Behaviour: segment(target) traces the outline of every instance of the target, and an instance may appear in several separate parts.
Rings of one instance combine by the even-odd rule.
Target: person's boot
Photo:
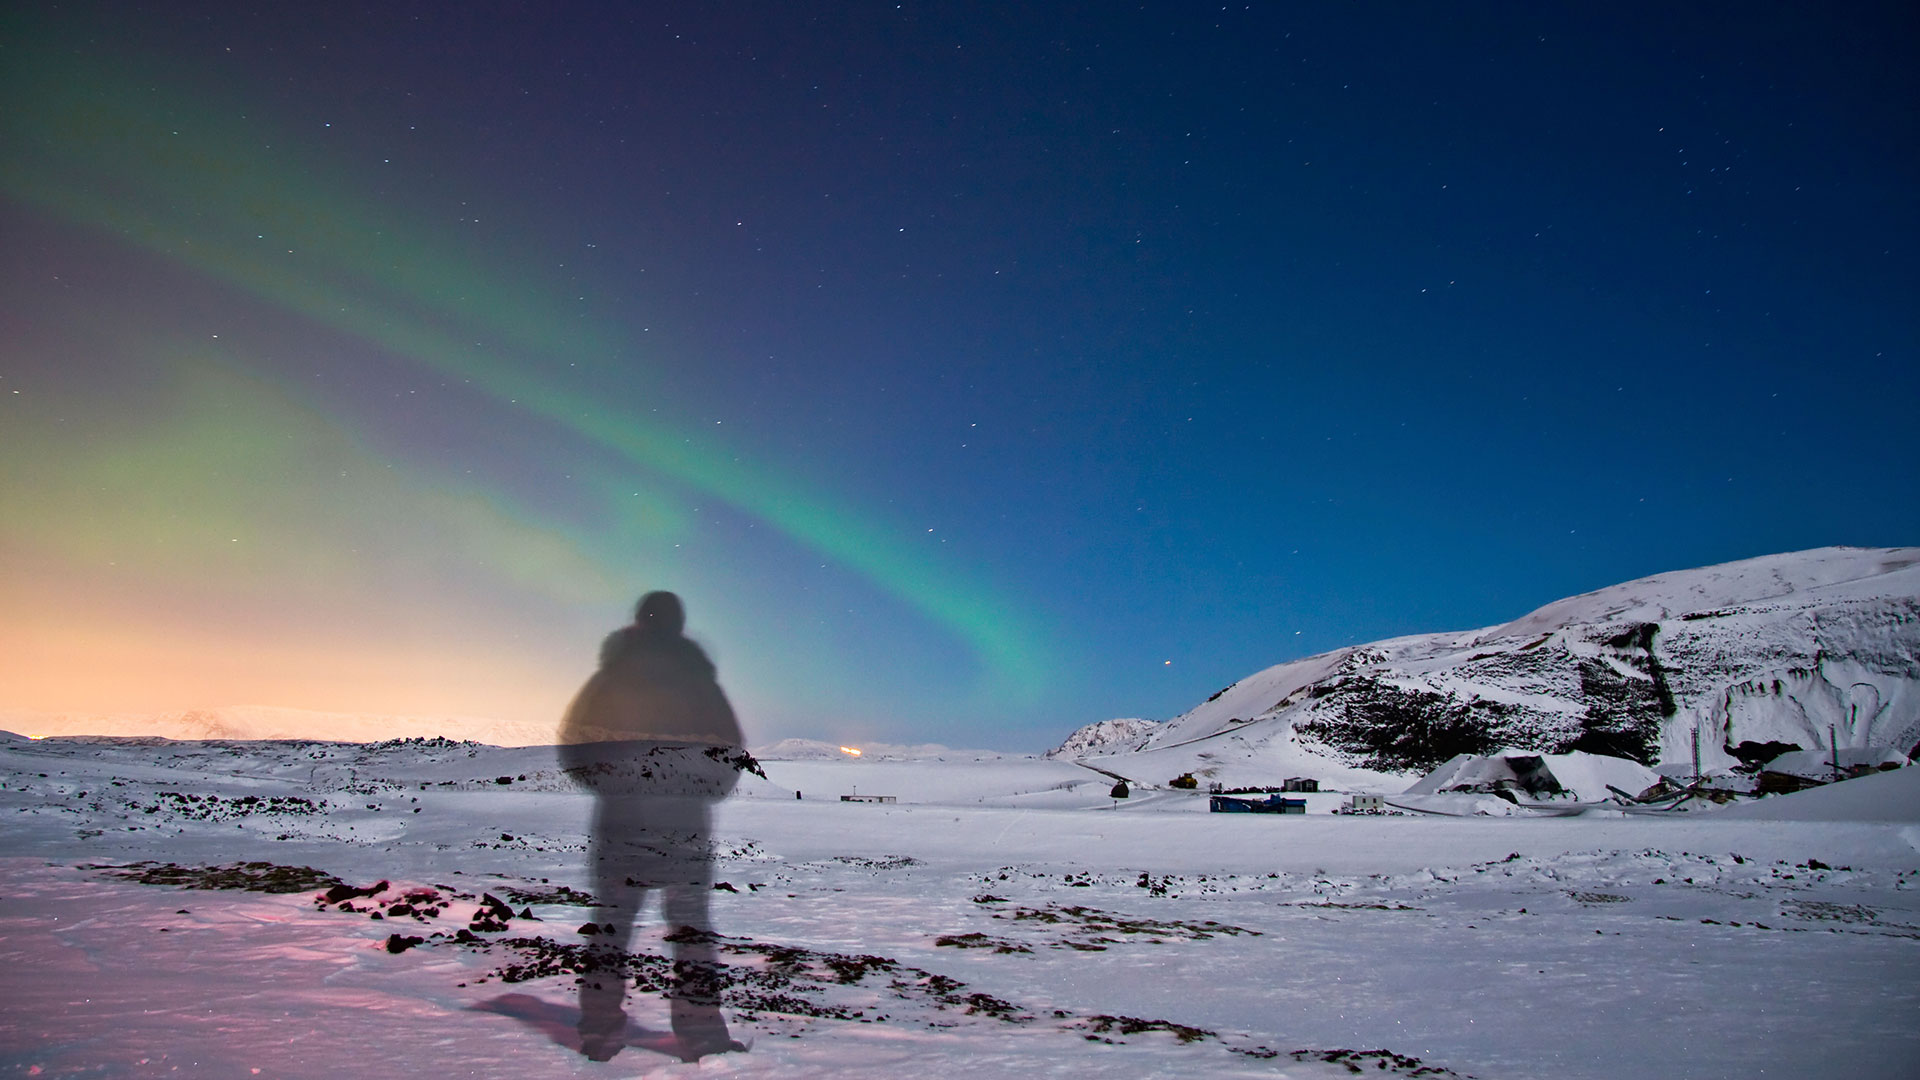
[[[580,1053],[591,1060],[605,1062],[616,1056],[626,1044],[626,1017],[622,1014],[616,1014],[611,1017],[582,1018],[578,1026],[581,1042]]]
[[[624,995],[624,979],[613,971],[584,975],[580,992],[581,1014],[577,1026],[581,1041],[580,1052],[593,1061],[608,1061],[625,1047],[627,1018],[622,1007]]]
[[[670,1003],[671,1024],[682,1059],[690,1062],[711,1054],[746,1051],[746,1045],[732,1038],[718,1004],[675,997]]]

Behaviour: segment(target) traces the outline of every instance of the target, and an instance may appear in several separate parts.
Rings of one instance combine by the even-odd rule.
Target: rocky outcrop
[[[1075,730],[1062,744],[1046,752],[1044,757],[1051,759],[1073,759],[1090,755],[1109,754],[1138,748],[1162,726],[1156,721],[1134,718],[1117,718],[1092,723]]]

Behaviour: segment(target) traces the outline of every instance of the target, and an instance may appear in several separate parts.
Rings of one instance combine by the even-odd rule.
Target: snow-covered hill
[[[1160,722],[1139,718],[1116,718],[1085,725],[1073,732],[1063,743],[1043,755],[1050,759],[1066,758],[1073,759],[1140,749],[1160,726]]]
[[[1692,727],[1699,725],[1703,767],[1730,767],[1742,743],[1788,743],[1809,749],[1825,744],[1831,724],[1842,747],[1886,746],[1910,752],[1920,740],[1920,548],[1870,549],[1834,547],[1763,557],[1699,569],[1665,573],[1554,602],[1506,624],[1479,630],[1413,636],[1357,646],[1282,664],[1248,676],[1119,753],[1100,749],[1068,756],[1155,784],[1187,772],[1231,785],[1265,783],[1296,775],[1363,790],[1393,790],[1455,755],[1505,748],[1609,754],[1649,763],[1689,759]]]

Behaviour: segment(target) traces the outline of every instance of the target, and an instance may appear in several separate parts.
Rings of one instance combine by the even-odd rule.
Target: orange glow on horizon
[[[839,746],[840,751],[853,757],[860,757],[862,753],[861,749],[845,746]]]
[[[126,607],[93,618],[18,604],[0,606],[0,708],[50,713],[145,713],[251,704],[330,712],[428,716],[463,716],[527,722],[556,722],[585,674],[585,663],[567,664],[564,651],[521,647],[496,635],[375,626],[362,631],[337,625],[264,624],[258,618],[235,628],[216,616],[197,620],[185,612],[168,617]]]

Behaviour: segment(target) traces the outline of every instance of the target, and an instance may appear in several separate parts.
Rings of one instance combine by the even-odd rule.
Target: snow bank
[[[1745,820],[1920,823],[1920,768],[1903,768],[1874,774],[1729,808],[1713,815],[1714,820]]]
[[[1837,752],[1827,750],[1802,750],[1783,753],[1765,764],[1765,771],[1825,781],[1831,778]],[[1878,769],[1884,766],[1905,767],[1908,763],[1907,755],[1897,750],[1881,747],[1842,747],[1837,751],[1838,763],[1842,770],[1864,767]]]
[[[1581,801],[1601,801],[1610,797],[1609,785],[1634,794],[1656,783],[1660,777],[1653,769],[1625,759],[1585,753],[1545,754],[1509,749],[1489,755],[1459,755],[1405,789],[1406,795],[1435,795],[1457,787],[1490,785],[1510,780],[1534,798],[1550,797],[1554,786]]]

